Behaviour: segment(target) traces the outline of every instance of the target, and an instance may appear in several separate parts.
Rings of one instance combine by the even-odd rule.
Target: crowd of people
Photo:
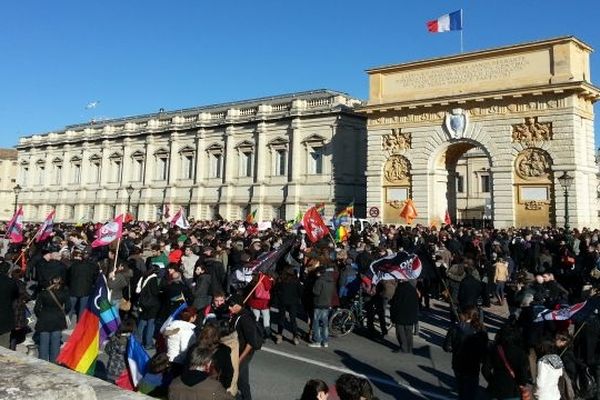
[[[161,399],[228,398],[251,399],[250,373],[253,357],[266,341],[327,349],[330,340],[329,319],[332,309],[349,304],[360,292],[365,307],[367,336],[376,339],[388,336],[387,309],[401,352],[413,353],[413,337],[419,333],[419,318],[430,310],[432,298],[448,302],[450,324],[442,348],[450,353],[459,399],[474,399],[479,397],[480,373],[485,378],[490,399],[528,398],[551,399],[600,398],[594,382],[600,377],[599,347],[600,319],[593,301],[600,280],[599,231],[550,229],[510,229],[374,225],[362,231],[350,227],[347,239],[337,244],[327,237],[316,243],[309,243],[301,229],[277,220],[265,231],[243,221],[194,221],[187,230],[165,224],[132,221],[124,225],[123,239],[108,246],[91,248],[98,226],[87,224],[80,226],[55,225],[52,237],[41,244],[30,240],[38,226],[29,225],[22,245],[2,244],[0,270],[0,345],[13,349],[26,339],[31,318],[27,305],[35,300],[33,336],[40,358],[54,363],[61,348],[62,332],[83,313],[99,274],[104,275],[113,305],[119,310],[121,325],[105,346],[107,379],[117,383],[126,364],[127,340],[132,334],[153,355],[138,390]],[[375,399],[368,380],[344,373],[331,387],[321,380],[308,380],[300,399],[325,399],[331,389],[341,399]],[[422,270],[417,280],[373,279],[372,262],[402,250],[419,257]],[[483,317],[492,302],[507,309],[509,316],[491,341]],[[545,313],[582,303],[579,321],[573,317],[544,319]],[[306,321],[307,332],[299,330],[298,320]],[[184,307],[175,320],[168,319],[184,303]]]

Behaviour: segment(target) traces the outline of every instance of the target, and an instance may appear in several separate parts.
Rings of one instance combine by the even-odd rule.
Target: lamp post
[[[14,193],[15,193],[14,212],[15,213],[16,213],[18,204],[18,198],[20,193],[22,189],[18,183],[13,189]]]
[[[567,171],[563,171],[563,174],[557,178],[561,186],[563,187],[564,191],[565,214],[564,225],[565,230],[569,230],[569,212],[568,208],[569,190],[573,182],[574,178],[567,173]]]
[[[126,188],[126,191],[128,196],[127,209],[127,213],[130,213],[131,198],[133,193],[135,189],[133,188],[131,184]]]

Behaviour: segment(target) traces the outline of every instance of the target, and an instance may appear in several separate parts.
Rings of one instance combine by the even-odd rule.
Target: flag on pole
[[[431,20],[426,23],[428,31],[435,33],[452,31],[463,30],[463,10],[461,9],[451,13],[443,15],[436,19]]]
[[[342,242],[348,240],[348,229],[343,225],[339,225],[336,229],[336,233],[335,237],[337,243]]]
[[[163,334],[168,326],[174,321],[176,320],[180,313],[188,307],[187,303],[184,301],[167,319],[163,324],[160,329],[160,333]]]
[[[315,208],[320,215],[323,216],[325,212],[325,204],[326,203],[322,202],[315,205]]]
[[[334,224],[337,226],[344,222],[346,222],[351,218],[353,217],[354,213],[354,206],[353,202],[343,209],[335,216],[334,220]]]
[[[329,230],[323,221],[321,215],[318,211],[316,206],[310,208],[304,215],[302,222],[302,224],[310,241],[314,243],[318,241],[328,234]]]
[[[24,207],[20,206],[13,216],[9,222],[7,229],[7,236],[10,240],[10,242],[15,244],[23,242],[23,208]]]
[[[399,215],[400,217],[404,218],[407,224],[412,224],[414,219],[418,216],[418,213],[416,209],[412,200],[413,199],[407,199]]]
[[[115,333],[120,323],[118,311],[111,304],[108,299],[108,291],[104,275],[100,274],[96,282],[96,286],[94,292],[89,298],[87,305],[67,342],[61,350],[57,358],[57,363],[84,374],[93,375],[100,347],[111,335]]]
[[[55,214],[55,210],[52,210],[38,230],[35,237],[35,242],[41,242],[45,240],[50,237],[53,231],[53,223]]]
[[[377,260],[370,264],[369,270],[372,276],[372,285],[377,285],[378,282],[382,280],[414,280],[418,278],[422,270],[422,263],[417,255],[403,251],[397,253]]]
[[[133,334],[128,339],[127,353],[128,369],[131,382],[134,388],[138,387],[139,384],[143,377],[146,373],[148,364],[150,360],[150,357],[146,351]]]
[[[171,219],[171,224],[179,227],[183,229],[187,229],[190,227],[189,223],[186,218],[183,209],[180,208],[178,212],[174,215],[172,221]]]
[[[117,216],[114,220],[107,223],[100,228],[97,233],[97,238],[93,241],[91,245],[93,248],[108,245],[114,241],[122,236],[122,232],[123,220],[124,217],[122,213],[121,215]]]
[[[450,215],[448,210],[446,210],[445,217],[444,216],[444,221],[445,225],[452,225],[452,223]]]
[[[255,221],[257,210],[255,210],[250,213],[248,213],[245,219],[245,221],[249,224],[254,224],[255,222]]]

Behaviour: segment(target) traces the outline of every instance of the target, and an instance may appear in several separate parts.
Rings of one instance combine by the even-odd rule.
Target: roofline
[[[507,51],[524,50],[530,48],[535,48],[565,42],[574,42],[583,48],[591,52],[594,51],[592,47],[576,37],[572,36],[564,36],[536,41],[526,42],[519,44],[491,48],[447,56],[419,60],[406,63],[390,64],[378,67],[374,67],[364,70],[369,74],[395,70],[409,69],[418,66],[425,66],[436,63],[449,63],[458,60],[464,61],[466,59],[476,58],[482,55],[489,55],[506,53]]]

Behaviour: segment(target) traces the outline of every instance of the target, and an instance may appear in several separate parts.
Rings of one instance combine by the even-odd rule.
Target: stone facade
[[[70,126],[60,131],[21,138],[18,146],[19,182],[23,189],[20,198],[27,220],[42,220],[51,208],[56,208],[58,221],[105,220],[126,210],[129,203],[132,214],[143,220],[158,220],[165,205],[169,206],[172,214],[181,206],[195,219],[211,219],[218,214],[227,219],[241,219],[250,211],[257,210],[257,220],[280,218],[293,219],[298,211],[323,201],[329,214],[353,201],[364,214],[366,149],[366,126],[364,117],[354,112],[353,108],[359,101],[342,93],[325,89],[246,101]],[[130,199],[126,189],[130,186],[134,189]]]
[[[564,170],[574,177],[569,199],[570,222],[573,227],[598,226],[597,179],[594,149],[593,104],[600,96],[600,91],[591,84],[589,62],[590,47],[575,38],[561,38],[399,65],[386,66],[369,70],[370,85],[369,102],[360,110],[368,118],[367,207],[381,209],[380,218],[387,223],[402,223],[398,213],[406,198],[412,198],[419,214],[416,222],[428,225],[442,221],[447,210],[455,214],[455,181],[447,177],[455,172],[457,160],[467,151],[476,147],[481,148],[488,160],[491,183],[491,213],[495,227],[564,224],[565,218],[563,191],[557,179]],[[398,131],[409,140],[401,139],[402,145],[396,145]]]
[[[0,149],[0,204],[2,205],[0,208],[0,220],[9,220],[13,215],[15,196],[14,188],[17,184],[18,165],[17,162],[17,151],[13,149]]]

